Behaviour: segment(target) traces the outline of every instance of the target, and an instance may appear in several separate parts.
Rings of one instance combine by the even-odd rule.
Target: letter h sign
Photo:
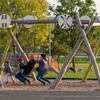
[[[6,28],[10,25],[11,21],[10,17],[6,14],[2,14],[0,17],[0,27],[5,28]]]

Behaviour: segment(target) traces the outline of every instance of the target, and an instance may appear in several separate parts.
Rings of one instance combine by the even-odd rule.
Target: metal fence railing
[[[6,57],[5,61],[8,60],[10,60],[10,65],[13,67],[17,67],[19,63],[19,60],[17,59],[22,58],[21,54],[16,53],[15,55],[12,53],[8,53]],[[3,55],[3,53],[0,53],[0,64],[1,66],[1,62]]]

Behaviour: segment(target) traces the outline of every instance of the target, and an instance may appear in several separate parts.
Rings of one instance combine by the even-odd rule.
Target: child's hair
[[[5,61],[5,63],[10,64],[10,60],[6,60],[8,61]]]
[[[44,53],[40,55],[44,58],[46,58],[46,54]]]
[[[22,62],[24,60],[21,58],[19,58],[19,62]]]

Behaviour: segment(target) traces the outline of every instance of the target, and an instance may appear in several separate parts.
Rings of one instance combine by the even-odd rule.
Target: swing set
[[[62,14],[64,15],[60,15],[58,20],[34,20],[30,19],[18,20],[10,20],[9,18],[10,23],[9,25],[6,22],[5,20],[5,22],[6,24],[3,23],[4,21],[1,21],[0,22],[2,22],[1,27],[3,28],[7,28],[8,33],[9,31],[10,36],[4,51],[4,53],[1,63],[1,67],[5,66],[4,65],[4,61],[6,57],[6,55],[8,51],[11,41],[13,40],[16,45],[16,46],[18,49],[18,50],[21,54],[25,61],[26,62],[28,62],[28,58],[27,56],[22,49],[16,38],[14,34],[13,34],[15,30],[11,31],[11,27],[10,26],[8,26],[14,24],[15,26],[13,27],[16,27],[16,22],[18,24],[29,24],[27,25],[37,24],[58,23],[61,28],[66,29],[70,27],[72,25],[70,24],[75,24],[79,25],[79,28],[82,35],[81,35],[71,52],[65,62],[60,71],[58,71],[53,67],[52,66],[52,65],[48,67],[47,71],[44,73],[46,74],[51,70],[52,70],[57,74],[59,75],[57,77],[51,86],[50,85],[49,89],[54,89],[62,78],[64,74],[65,74],[67,70],[68,72],[68,67],[70,63],[70,62],[77,51],[79,47],[83,40],[84,40],[85,43],[92,61],[89,66],[87,71],[84,76],[82,80],[82,82],[85,82],[90,71],[92,67],[93,64],[94,68],[99,84],[100,84],[100,76],[98,66],[95,59],[97,57],[100,47],[100,40],[98,44],[98,45],[94,54],[93,53],[92,51],[86,35],[88,33],[92,26],[100,26],[100,22],[97,17],[94,17],[92,20],[88,19],[80,19],[78,15],[74,16],[76,17],[76,19],[72,19],[70,15],[66,14]],[[27,76],[31,75],[33,79],[33,80],[37,80],[36,79],[34,72],[32,72],[36,69],[33,68],[29,74]],[[18,66],[13,72],[11,75],[13,75],[19,70],[21,69]],[[4,87],[3,86],[1,79],[0,80],[0,87]],[[85,26],[86,23],[88,25],[84,30],[83,26]],[[3,14],[0,20],[2,20],[3,16],[2,18],[3,15],[9,16],[5,14]],[[2,77],[2,72],[0,72],[0,73]]]

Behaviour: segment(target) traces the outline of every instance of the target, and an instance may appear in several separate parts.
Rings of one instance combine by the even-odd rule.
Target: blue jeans
[[[43,80],[48,82],[48,80],[44,77],[43,76],[44,72],[45,74],[46,69],[44,70],[42,70],[38,72],[37,79],[38,81],[43,82]]]
[[[22,82],[25,82],[23,81],[28,80],[22,73],[22,71],[19,72],[14,76]]]

